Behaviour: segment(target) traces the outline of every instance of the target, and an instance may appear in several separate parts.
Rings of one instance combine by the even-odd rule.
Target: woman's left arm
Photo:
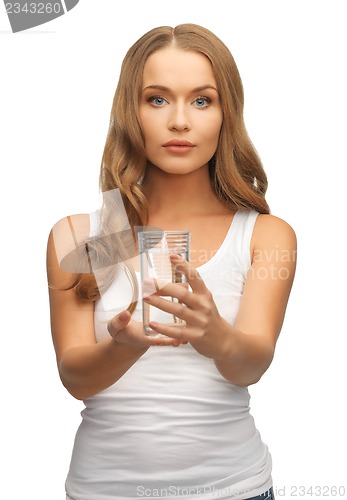
[[[186,328],[150,323],[153,330],[178,339],[182,342],[188,341],[200,354],[213,359],[218,370],[225,379],[236,385],[247,386],[257,382],[270,365],[273,358],[276,343],[281,329],[294,277],[296,264],[296,237],[292,228],[284,221],[271,215],[258,215],[254,229],[251,244],[251,266],[248,272],[235,325],[231,324],[221,317],[211,294],[198,272],[183,259],[171,259],[175,266],[186,275],[191,291],[175,284],[167,285],[159,292],[161,296],[166,295],[176,297],[182,304],[174,304],[154,294],[144,300],[186,321]]]
[[[224,378],[237,385],[246,386],[256,383],[268,368],[272,361],[276,344],[283,322],[288,301],[295,273],[297,249],[295,232],[285,221],[270,215],[259,215],[254,228],[251,244],[252,265],[249,269],[236,321],[233,327],[224,320],[225,338],[229,337],[223,356],[219,359],[215,359],[216,366]]]

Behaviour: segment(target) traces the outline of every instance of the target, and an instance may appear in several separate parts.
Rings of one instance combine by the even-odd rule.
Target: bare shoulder
[[[58,280],[60,282],[69,280],[69,275],[80,272],[81,263],[84,264],[76,252],[82,242],[88,239],[90,231],[90,214],[75,214],[64,217],[56,222],[50,231],[48,238],[47,249],[47,270],[48,274],[54,281]]]
[[[293,257],[296,257],[297,243],[296,234],[292,226],[284,220],[271,214],[259,214],[256,221],[254,228],[251,245],[252,254],[254,255],[254,251],[264,249],[268,249],[285,250],[293,252]]]
[[[293,228],[289,223],[282,219],[273,215],[267,214],[259,214],[256,221],[254,229],[254,234],[257,240],[260,239],[280,240],[284,239],[292,242],[292,243],[296,242],[296,234]]]
[[[66,216],[57,221],[52,228],[50,232],[54,238],[54,239],[58,239],[60,237],[64,237],[70,233],[75,233],[76,237],[82,234],[86,236],[89,235],[90,227],[90,214],[82,213],[84,214],[75,214]]]
[[[48,246],[53,245],[53,247],[58,256],[69,252],[77,247],[80,243],[88,238],[90,233],[90,214],[75,214],[64,217],[56,222],[50,231],[48,241]]]

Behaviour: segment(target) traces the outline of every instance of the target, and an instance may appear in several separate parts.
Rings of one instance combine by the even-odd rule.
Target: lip
[[[175,139],[169,141],[164,144],[163,145],[163,146],[168,152],[176,154],[182,154],[190,152],[196,146],[189,141],[181,139]]]
[[[173,139],[175,140],[171,140],[163,144],[163,147],[169,147],[173,146],[184,147],[194,147],[194,144],[193,144],[189,141],[181,139]]]

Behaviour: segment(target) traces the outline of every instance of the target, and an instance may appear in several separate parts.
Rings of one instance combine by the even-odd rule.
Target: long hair
[[[152,53],[171,45],[182,50],[192,51],[204,54],[210,61],[217,84],[223,116],[219,140],[215,154],[209,163],[209,173],[212,187],[221,203],[231,209],[255,210],[261,213],[269,213],[269,207],[265,199],[267,187],[267,178],[260,159],[247,133],[243,119],[244,95],[242,83],[237,66],[228,48],[218,37],[208,30],[195,24],[181,24],[174,28],[165,26],[153,29],[142,36],[128,51],[123,61],[118,84],[114,97],[111,111],[109,128],[103,153],[99,181],[102,193],[116,189],[120,191],[131,227],[146,225],[148,217],[147,200],[141,188],[141,180],[145,175],[147,164],[144,139],[139,120],[139,104],[141,99],[143,71],[146,60]],[[82,299],[95,300],[100,297],[100,291],[93,276],[84,274],[78,276],[74,284],[77,295]],[[105,210],[106,215],[102,220],[100,234],[110,234],[110,227],[114,224],[111,210]],[[129,269],[133,284],[134,298],[137,291],[136,278],[133,271]],[[136,304],[135,298],[128,310],[133,311]],[[94,244],[94,252],[99,252],[97,240]],[[109,283],[111,280],[110,273],[106,273]],[[115,245],[107,250],[114,252]]]

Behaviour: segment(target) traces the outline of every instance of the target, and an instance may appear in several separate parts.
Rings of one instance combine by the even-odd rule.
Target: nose
[[[177,103],[171,108],[171,112],[169,116],[168,125],[169,130],[186,131],[191,129],[191,125],[189,113],[187,108],[184,103]]]

